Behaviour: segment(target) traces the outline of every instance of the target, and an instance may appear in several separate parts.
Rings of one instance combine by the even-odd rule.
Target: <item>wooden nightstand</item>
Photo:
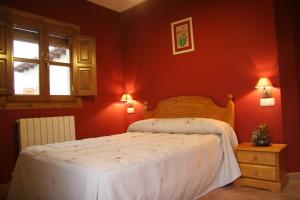
[[[257,147],[252,144],[248,143],[240,143],[236,149],[236,155],[240,168],[242,172],[242,176],[233,183],[236,185],[240,185],[272,190],[273,191],[278,192],[282,191],[287,183],[287,177],[285,171],[285,150],[287,146],[286,144],[273,144],[268,147]]]

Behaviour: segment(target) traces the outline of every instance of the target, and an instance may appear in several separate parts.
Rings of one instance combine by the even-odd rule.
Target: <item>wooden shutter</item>
[[[7,95],[11,94],[11,77],[12,55],[11,50],[12,52],[11,45],[12,43],[11,32],[9,31],[5,15],[1,15],[0,18],[0,95]]]
[[[95,40],[93,37],[83,36],[74,36],[73,47],[73,92],[75,96],[89,96],[97,94],[97,87],[96,64],[96,53]]]

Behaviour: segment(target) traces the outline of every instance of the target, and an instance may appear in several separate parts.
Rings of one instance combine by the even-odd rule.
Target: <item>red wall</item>
[[[276,0],[275,2],[276,24],[279,63],[280,79],[282,91],[282,106],[284,139],[288,145],[288,151],[287,155],[288,161],[288,171],[295,172],[300,171],[300,149],[299,145],[300,141],[300,69],[300,21],[299,23],[300,15],[300,2],[297,0],[284,0],[286,1]]]
[[[212,97],[219,105],[226,105],[227,96],[230,92],[235,97],[236,113],[236,130],[240,142],[250,142],[252,130],[261,122],[269,124],[270,134],[273,142],[283,142],[283,138],[281,114],[281,101],[277,57],[277,49],[273,1],[267,0],[230,0],[208,1],[191,0],[187,1],[181,0],[176,1],[170,0],[150,0],[122,14],[124,28],[124,46],[125,79],[126,89],[133,94],[134,99],[142,101],[147,100],[152,106],[162,99],[178,95],[202,95]],[[182,19],[191,16],[193,20],[195,51],[186,54],[172,55],[171,22]],[[274,107],[259,107],[260,93],[254,87],[260,76],[268,76],[276,88],[272,91],[277,103]],[[138,104],[138,110],[136,114],[129,116],[129,122],[142,118],[142,106]]]
[[[116,13],[89,3],[83,0],[72,1],[72,6],[69,1],[49,0],[45,1],[31,0],[23,1],[4,1],[2,4],[26,11],[80,25],[82,34],[93,35],[97,37],[98,91],[98,96],[83,99],[83,108],[72,109],[0,111],[0,184],[8,181],[16,159],[16,135],[15,120],[22,117],[65,115],[75,115],[77,138],[91,137],[123,132],[130,122],[143,118],[142,102],[147,99],[152,107],[159,101],[165,98],[180,95],[202,95],[211,97],[219,104],[225,106],[227,101],[226,97],[230,93],[234,95],[236,106],[236,129],[239,141],[250,141],[252,130],[261,122],[268,123],[273,142],[287,142],[289,146],[288,163],[288,171],[300,171],[299,160],[299,142],[294,140],[299,138],[298,114],[299,100],[292,101],[288,97],[294,95],[299,83],[297,76],[290,77],[292,84],[289,83],[289,74],[297,73],[294,68],[285,71],[284,66],[278,67],[277,50],[281,56],[283,49],[276,40],[277,35],[275,29],[280,29],[279,22],[275,22],[274,1],[266,0],[221,0],[217,1],[181,0],[150,0],[121,14]],[[187,17],[193,17],[195,52],[172,56],[171,28],[170,23]],[[253,88],[260,76],[269,76],[276,88],[272,91],[276,101],[276,107],[259,107],[260,92]],[[123,91],[123,82],[127,90],[136,100],[136,114],[124,115],[124,105],[118,102]],[[281,106],[281,87],[283,92],[283,121]],[[284,133],[282,123],[290,122],[293,126],[288,129],[288,123],[284,124]],[[281,36],[283,46],[286,37]],[[290,106],[285,103],[293,103],[296,107]],[[289,59],[287,53],[285,59]],[[288,112],[294,113],[289,116]],[[280,68],[280,78],[278,72]]]
[[[74,115],[76,120],[76,130],[77,138],[83,138],[99,136],[123,132],[125,129],[125,114],[124,105],[118,102],[123,92],[122,39],[120,29],[120,14],[84,1],[73,1],[70,7],[70,1],[50,0],[45,1],[33,0],[22,1],[22,0],[15,1],[1,1],[1,4],[25,11],[79,25],[81,28],[81,34],[87,35],[96,36],[97,59],[98,91],[98,95],[94,97],[83,98],[83,108],[73,109],[55,109],[33,110],[22,110],[6,111],[0,110],[0,183],[10,182],[10,176],[14,166],[17,155],[17,142],[15,122],[20,118],[42,116]]]

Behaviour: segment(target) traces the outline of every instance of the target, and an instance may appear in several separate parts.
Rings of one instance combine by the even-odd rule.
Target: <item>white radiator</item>
[[[55,143],[68,141],[75,140],[75,127],[74,116],[60,116],[58,117],[32,118],[22,119],[18,120],[19,124],[19,132],[20,150],[30,146],[45,144]]]

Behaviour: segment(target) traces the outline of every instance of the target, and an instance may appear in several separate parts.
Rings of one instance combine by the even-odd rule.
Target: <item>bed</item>
[[[237,143],[237,139],[233,130],[234,124],[234,106],[231,95],[226,107],[218,107],[210,98],[195,96],[182,96],[164,100],[158,104],[156,108],[151,111],[147,110],[149,105],[145,102],[145,120],[138,121],[130,125],[126,133],[115,135],[60,143],[35,146],[24,149],[20,154],[17,161],[8,197],[9,200],[44,199],[84,200],[145,199],[197,199],[212,190],[230,183],[240,176],[240,171],[232,149]]]

